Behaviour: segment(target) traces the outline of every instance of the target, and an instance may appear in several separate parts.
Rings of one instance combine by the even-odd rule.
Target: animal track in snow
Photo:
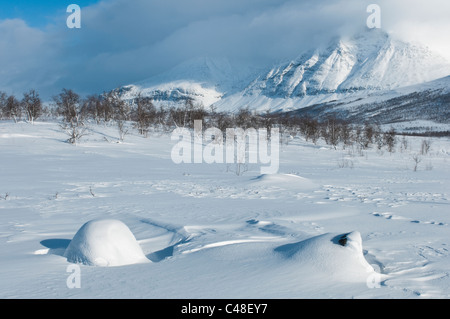
[[[324,199],[332,201],[343,201],[348,202],[352,201],[365,203],[368,204],[374,204],[378,207],[392,207],[390,208],[405,206],[414,203],[441,205],[449,205],[448,199],[450,195],[445,193],[421,192],[399,192],[386,187],[377,187],[379,186],[366,187],[363,185],[350,185],[346,186],[324,185],[322,188],[327,195],[325,195]]]
[[[423,221],[415,219],[413,219],[397,215],[394,214],[389,212],[373,212],[372,215],[376,217],[381,217],[390,220],[402,220],[409,221],[412,223],[422,224],[426,224],[442,226],[447,226],[447,224],[442,222],[430,221]]]
[[[372,215],[378,217],[382,217],[386,219],[403,220],[407,220],[410,219],[402,216],[399,216],[389,212],[373,212]]]

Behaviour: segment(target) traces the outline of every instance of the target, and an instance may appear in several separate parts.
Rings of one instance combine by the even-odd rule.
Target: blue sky
[[[7,19],[21,19],[27,22],[28,25],[34,27],[43,27],[52,22],[56,16],[65,14],[67,6],[74,3],[79,5],[81,7],[85,7],[101,1],[99,0],[47,0],[43,1],[29,0],[18,0],[6,1],[4,0],[0,2],[0,20]]]
[[[38,90],[43,97],[50,97],[59,93],[62,88],[70,88],[83,95],[101,93],[123,85],[135,83],[165,71],[189,59],[207,56],[228,58],[237,65],[254,66],[269,66],[280,61],[295,58],[304,51],[325,44],[335,36],[350,35],[364,27],[368,16],[366,9],[369,4],[376,3],[381,7],[382,28],[404,39],[422,42],[450,59],[449,23],[450,1],[446,0],[277,0],[90,0],[54,0],[42,1],[20,0],[8,1],[0,0],[0,91],[18,95],[32,88]],[[65,8],[73,2],[81,7],[82,29],[68,29],[65,22],[68,15]]]

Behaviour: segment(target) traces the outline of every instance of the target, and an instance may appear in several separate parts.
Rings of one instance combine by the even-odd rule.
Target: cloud
[[[426,1],[416,0],[410,0],[394,1],[385,0],[379,1],[382,11],[382,27],[406,41],[417,42],[428,46],[435,51],[439,53],[450,61],[450,42],[449,38],[450,30],[450,21],[449,17],[450,11],[450,2],[446,0],[430,0]]]
[[[353,0],[245,0],[134,0],[105,0],[82,9],[82,28],[78,30],[68,29],[65,24],[66,15],[55,17],[52,24],[40,29],[29,27],[24,21],[16,19],[0,21],[0,90],[22,92],[32,87],[43,91],[48,97],[65,87],[71,88],[83,94],[98,93],[123,85],[139,81],[164,71],[187,59],[202,56],[227,56],[234,62],[255,65],[267,65],[281,60],[294,58],[305,50],[322,45],[337,35],[349,35],[365,27],[367,16],[366,7],[374,2],[381,6],[382,27],[402,38],[419,41],[439,50],[450,59],[447,36],[450,32],[450,25],[446,13],[450,11],[450,4],[445,0],[429,0],[425,4],[418,0],[379,1]]]
[[[44,31],[28,27],[24,21],[17,19],[0,21],[0,60],[0,88],[12,94],[17,94],[29,89],[48,85],[52,85],[58,75],[54,72],[58,64],[48,65],[47,61],[58,59],[56,52],[51,48],[55,47],[49,43],[48,38]],[[43,63],[46,67],[42,68]]]

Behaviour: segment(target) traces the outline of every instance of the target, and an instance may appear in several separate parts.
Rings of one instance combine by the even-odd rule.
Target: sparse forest
[[[194,120],[202,120],[204,130],[214,127],[225,133],[226,128],[266,128],[270,135],[270,128],[275,127],[279,128],[282,143],[288,143],[289,139],[300,137],[315,144],[321,139],[336,150],[338,146],[343,148],[356,147],[360,150],[375,147],[380,150],[384,148],[389,152],[393,152],[399,140],[396,131],[392,128],[386,131],[381,130],[380,125],[371,123],[359,124],[351,123],[332,115],[325,117],[315,117],[308,114],[284,113],[255,113],[247,108],[243,108],[233,113],[219,112],[213,108],[209,110],[189,99],[182,100],[181,107],[167,106],[156,106],[151,98],[139,95],[132,100],[123,100],[117,90],[99,95],[90,95],[84,98],[70,89],[63,89],[59,94],[53,97],[52,102],[49,106],[44,107],[38,93],[34,89],[24,94],[22,99],[18,100],[15,96],[0,92],[0,118],[15,121],[25,120],[31,123],[38,119],[58,121],[62,130],[67,134],[69,143],[76,144],[88,133],[90,124],[117,125],[118,140],[123,141],[130,130],[135,130],[144,137],[148,137],[150,131],[169,132],[178,127],[194,129]]]

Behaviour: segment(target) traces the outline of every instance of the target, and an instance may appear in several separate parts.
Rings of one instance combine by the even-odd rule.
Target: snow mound
[[[306,178],[297,175],[291,174],[263,174],[253,179],[255,183],[267,186],[273,186],[282,188],[287,189],[310,189],[315,187],[315,184],[310,180]]]
[[[277,247],[275,251],[281,254],[285,258],[300,264],[304,267],[309,266],[316,273],[318,272],[326,274],[337,281],[354,282],[366,281],[369,276],[375,273],[374,269],[365,259],[363,253],[361,236],[359,232],[355,231],[345,234],[335,234],[329,233],[310,238],[302,241]]]
[[[146,262],[150,262],[145,256],[135,237],[128,227],[122,222],[118,220],[108,219],[91,220],[84,224],[75,235],[66,250],[64,254],[68,261],[74,263],[81,263],[94,266],[119,266]]]

